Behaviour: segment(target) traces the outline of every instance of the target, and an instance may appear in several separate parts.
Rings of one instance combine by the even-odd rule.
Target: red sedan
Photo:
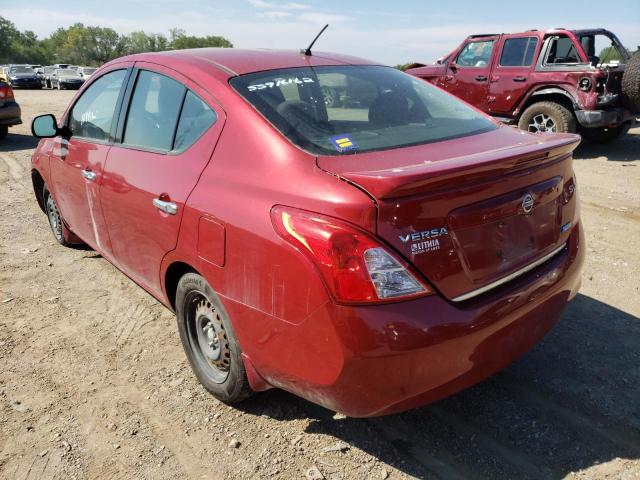
[[[180,336],[194,372],[204,387],[223,402],[238,402],[254,392],[276,386],[349,416],[383,415],[426,404],[478,382],[524,354],[548,332],[579,288],[584,244],[571,157],[580,137],[568,134],[530,134],[504,126],[434,86],[391,68],[343,55],[225,49],[201,49],[129,56],[106,64],[83,86],[59,122],[51,114],[35,118],[31,130],[42,139],[31,161],[35,195],[61,245],[87,243],[176,314]]]

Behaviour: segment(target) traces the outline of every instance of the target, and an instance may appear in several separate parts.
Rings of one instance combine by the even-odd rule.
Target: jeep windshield
[[[230,85],[291,142],[309,152],[322,155],[336,155],[389,149],[441,141],[481,133],[497,128],[493,122],[464,103],[429,84],[390,67],[376,66],[327,66],[273,70],[243,75],[230,80]]]

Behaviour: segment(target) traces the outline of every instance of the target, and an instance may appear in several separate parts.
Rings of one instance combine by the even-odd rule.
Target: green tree
[[[617,49],[613,46],[609,46],[602,49],[599,53],[600,63],[606,63],[610,62],[614,60],[622,61],[622,57]],[[625,48],[628,54],[629,50]]]
[[[233,46],[229,40],[220,36],[211,36],[199,37],[186,35],[185,31],[180,29],[175,28],[170,30],[170,48],[175,50],[180,49],[215,47],[232,48]]]
[[[86,26],[79,22],[67,28],[59,28],[46,38],[40,41],[32,31],[20,32],[11,21],[0,16],[0,63],[38,63],[42,64],[65,63],[97,66],[126,54],[188,48],[211,47],[233,47],[228,39],[218,36],[210,36],[200,37],[187,35],[184,29],[175,28],[170,30],[168,40],[165,35],[157,33],[148,34],[141,30],[127,35],[118,34],[114,29],[95,26]]]

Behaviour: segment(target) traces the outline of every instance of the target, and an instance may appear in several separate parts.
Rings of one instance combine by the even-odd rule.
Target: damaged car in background
[[[455,50],[432,65],[411,64],[405,72],[435,84],[489,114],[505,122],[517,124],[519,128],[532,132],[578,132],[590,141],[609,142],[626,133],[640,114],[640,50],[632,56],[614,34],[606,29],[567,30],[559,28],[545,31],[533,30],[512,34],[485,34],[471,35]]]

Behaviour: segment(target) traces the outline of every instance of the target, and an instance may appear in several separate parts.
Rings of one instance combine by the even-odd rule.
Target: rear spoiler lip
[[[572,134],[559,134],[542,138],[539,142],[506,147],[455,157],[392,168],[360,171],[329,172],[352,183],[365,191],[375,199],[387,199],[404,197],[424,192],[427,188],[432,191],[453,186],[457,188],[468,182],[480,182],[484,180],[498,178],[506,174],[536,167],[569,156],[580,143],[580,136]]]

